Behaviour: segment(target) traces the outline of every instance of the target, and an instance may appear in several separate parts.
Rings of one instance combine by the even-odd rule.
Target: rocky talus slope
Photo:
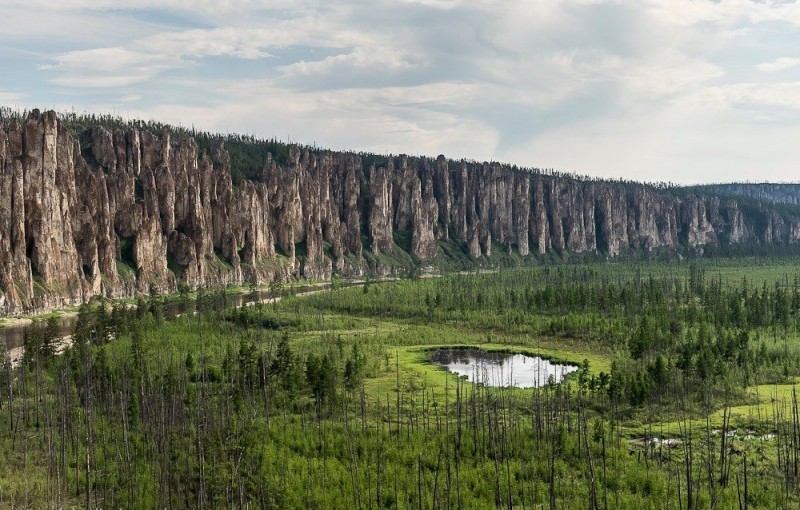
[[[402,156],[384,158],[381,165],[364,165],[358,155],[293,148],[285,165],[267,158],[259,177],[233,186],[230,156],[222,141],[203,151],[192,138],[130,129],[111,132],[99,125],[73,136],[54,113],[34,111],[22,122],[10,122],[0,130],[0,310],[6,313],[46,309],[83,302],[96,295],[118,297],[175,290],[182,281],[192,287],[270,281],[274,278],[329,278],[332,273],[361,274],[367,269],[387,272],[401,247],[422,264],[443,256],[442,245],[456,246],[477,261],[497,250],[510,250],[524,257],[549,252],[596,252],[612,257],[627,249],[692,249],[708,244],[751,243],[796,243],[800,237],[800,216],[765,206],[743,208],[734,200],[708,195],[682,195],[640,184],[592,181],[519,170],[495,163],[472,163]]]

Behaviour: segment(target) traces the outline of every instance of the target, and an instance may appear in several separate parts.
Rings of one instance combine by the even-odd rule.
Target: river
[[[0,328],[0,339],[5,345],[7,352],[21,348],[24,342],[25,334],[33,325],[33,321],[28,319],[16,319]],[[258,290],[255,295],[250,292],[246,292],[226,295],[228,307],[236,308],[251,305],[258,302],[265,303],[270,303],[281,299],[281,296],[276,296],[271,292],[264,290]],[[185,314],[194,314],[196,310],[196,301],[192,299],[170,299],[161,304],[164,316],[170,318]],[[59,315],[59,334],[62,338],[71,336],[75,329],[77,320],[77,312],[70,312]],[[283,295],[305,295],[330,289],[331,283],[300,285],[292,290],[295,292]],[[341,286],[353,286],[364,282],[359,281],[343,282]]]

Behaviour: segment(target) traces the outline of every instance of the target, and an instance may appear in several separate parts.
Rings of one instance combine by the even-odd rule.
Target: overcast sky
[[[331,148],[493,160],[605,177],[685,183],[743,180],[800,181],[800,3],[780,0],[651,0],[629,1],[577,0],[364,0],[315,2],[310,0],[0,0],[0,104],[94,112],[160,120],[215,131],[248,133]]]

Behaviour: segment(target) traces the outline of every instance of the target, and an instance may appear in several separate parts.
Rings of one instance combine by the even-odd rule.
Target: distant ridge
[[[713,184],[688,187],[702,193],[746,197],[774,203],[785,204],[800,205],[800,183],[731,183],[727,184]]]
[[[51,309],[85,302],[95,296],[128,297],[200,287],[265,283],[281,278],[329,279],[334,274],[345,276],[383,275],[426,270],[626,256],[715,253],[794,252],[800,247],[800,207],[695,188],[583,178],[569,174],[523,169],[507,164],[400,155],[394,156],[332,151],[237,135],[217,136],[153,122],[123,121],[110,117],[63,115],[35,110],[25,115],[0,115],[0,309],[7,313]]]

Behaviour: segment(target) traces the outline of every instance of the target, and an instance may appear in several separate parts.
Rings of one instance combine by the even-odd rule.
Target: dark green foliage
[[[311,352],[306,359],[306,380],[313,396],[319,407],[328,403],[335,398],[337,387],[337,376],[335,368],[330,357],[326,354],[320,356]]]
[[[744,497],[750,508],[797,508],[798,492],[794,470],[797,435],[797,405],[765,407],[766,420],[753,425],[776,435],[775,440],[727,445],[718,434],[683,419],[672,437],[679,446],[646,446],[660,423],[687,414],[702,420],[715,408],[741,402],[744,385],[785,380],[800,374],[800,357],[792,343],[799,321],[796,279],[784,278],[781,285],[727,282],[700,265],[659,273],[604,266],[545,268],[371,284],[303,297],[287,297],[279,303],[232,310],[223,292],[200,290],[196,303],[198,313],[171,318],[162,298],[140,299],[140,309],[86,305],[79,310],[73,345],[61,356],[44,355],[45,338],[57,337],[55,320],[37,329],[26,343],[31,353],[21,367],[0,366],[0,506],[27,500],[29,507],[152,508],[690,508],[738,509]],[[397,347],[459,341],[469,334],[513,344],[539,337],[574,347],[576,342],[610,361],[599,371],[591,352],[568,383],[531,390],[478,387],[454,378],[432,380],[401,367]],[[629,441],[633,423],[645,424],[649,435]]]
[[[357,342],[353,344],[351,355],[345,363],[344,374],[344,378],[345,388],[349,391],[354,391],[360,385],[363,380],[366,363],[366,356],[362,354]]]

